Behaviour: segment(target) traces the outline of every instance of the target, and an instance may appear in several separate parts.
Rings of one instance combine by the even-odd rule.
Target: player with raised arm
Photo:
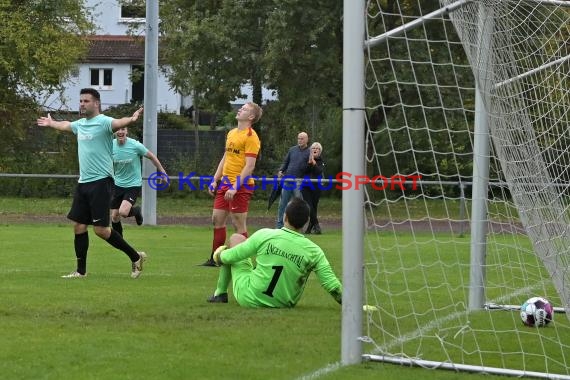
[[[221,267],[215,294],[208,298],[208,302],[217,303],[228,303],[227,290],[231,280],[234,296],[239,305],[246,307],[266,307],[281,308],[294,307],[300,300],[311,272],[315,272],[321,286],[340,304],[342,300],[342,286],[321,248],[300,233],[308,220],[310,211],[308,204],[300,198],[293,198],[286,207],[284,222],[285,226],[280,229],[262,229],[257,231],[247,239],[241,235],[235,233],[230,239],[230,248],[220,247],[214,252],[214,259]],[[251,262],[255,256],[256,266]]]
[[[61,131],[74,133],[77,137],[79,167],[80,175],[75,192],[71,209],[67,217],[74,222],[74,245],[77,262],[76,270],[61,277],[68,278],[81,278],[86,276],[87,256],[89,241],[87,226],[92,224],[95,234],[114,247],[124,252],[129,258],[132,264],[131,269],[131,278],[138,278],[141,274],[146,256],[145,252],[138,252],[126,242],[120,234],[109,227],[110,217],[109,212],[113,186],[113,159],[112,155],[113,135],[114,131],[127,126],[138,119],[143,110],[142,106],[129,117],[125,117],[118,119],[111,118],[100,113],[100,95],[97,90],[90,88],[80,89],[80,111],[85,117],[73,122],[52,120],[50,113],[47,117],[41,117],[36,121],[39,126],[49,127]]]

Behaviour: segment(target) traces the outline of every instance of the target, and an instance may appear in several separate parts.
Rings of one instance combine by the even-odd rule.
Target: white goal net
[[[570,279],[570,1],[496,1],[370,0],[366,3],[365,70],[365,171],[371,182],[364,188],[365,207],[363,303],[369,305],[363,313],[362,349],[365,358],[405,364],[546,378],[570,378],[570,322]],[[545,327],[528,327],[522,324],[519,306],[533,296],[546,297],[555,308],[554,320]]]

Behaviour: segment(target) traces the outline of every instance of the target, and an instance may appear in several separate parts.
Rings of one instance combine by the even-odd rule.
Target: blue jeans
[[[278,210],[277,220],[276,224],[276,228],[282,228],[284,225],[284,219],[285,209],[291,198],[296,197],[303,199],[300,189],[296,185],[294,190],[289,190],[283,189],[281,193]]]

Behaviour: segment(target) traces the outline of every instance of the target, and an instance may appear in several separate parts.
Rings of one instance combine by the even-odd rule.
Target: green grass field
[[[499,379],[495,376],[417,369],[388,364],[370,363],[345,367],[339,367],[341,310],[334,300],[320,288],[315,277],[311,276],[303,298],[296,308],[289,310],[244,309],[238,306],[230,295],[229,305],[211,304],[204,301],[215,287],[218,269],[195,266],[205,259],[210,250],[212,233],[208,226],[135,226],[127,223],[123,234],[133,246],[148,253],[149,260],[140,279],[134,281],[129,277],[130,265],[128,258],[99,239],[90,230],[90,249],[88,259],[88,277],[83,279],[63,279],[59,277],[75,269],[71,224],[21,223],[4,223],[0,213],[0,239],[2,246],[0,257],[0,379],[239,379],[416,379]],[[341,230],[329,230],[323,235],[310,237],[325,250],[337,274],[341,276]],[[56,200],[27,203],[31,212],[50,215],[60,202]],[[70,202],[61,203],[62,213],[66,212]],[[4,213],[12,207],[5,203]],[[250,226],[251,231],[264,226]]]
[[[0,224],[3,217],[14,215],[66,215],[71,204],[71,198],[34,198],[0,197]],[[201,217],[210,218],[212,210],[212,198],[172,197],[158,197],[157,202],[157,216],[186,217]],[[434,218],[445,218],[450,216],[458,218],[460,213],[460,201],[448,201],[445,209],[441,205],[440,201],[415,201],[411,200],[406,203],[408,209],[401,207],[393,207],[390,211],[391,217],[397,219],[407,218],[416,214],[424,216],[427,211]],[[277,211],[277,201],[268,212],[267,203],[268,192],[256,191],[250,205],[250,217],[265,217],[274,218]],[[341,215],[341,200],[333,197],[322,197],[319,206],[319,216],[324,219],[339,219]],[[378,215],[387,215],[385,208],[377,208]],[[467,202],[465,207],[469,207],[471,203]]]

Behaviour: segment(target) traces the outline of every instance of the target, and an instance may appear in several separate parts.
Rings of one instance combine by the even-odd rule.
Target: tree
[[[60,86],[61,79],[67,75],[87,49],[85,37],[93,28],[82,0],[58,0],[44,1],[0,0],[0,52],[0,117],[3,121],[0,131],[0,138],[4,141],[11,141],[22,137],[24,129],[36,118],[36,112],[29,113],[34,104],[34,95],[42,91],[51,92]],[[9,146],[3,143],[4,149]],[[28,115],[27,119],[21,115]]]
[[[170,83],[181,92],[190,94],[193,89],[198,96],[194,99],[198,107],[204,110],[217,112],[227,109],[229,101],[242,96],[240,89],[243,84],[250,84],[253,89],[253,101],[261,104],[262,87],[275,90],[279,98],[278,105],[272,105],[272,113],[266,112],[258,129],[263,141],[263,162],[280,160],[285,150],[300,129],[323,135],[317,128],[310,129],[308,124],[316,125],[329,114],[326,107],[339,107],[341,103],[342,57],[342,35],[341,24],[342,2],[316,0],[309,2],[298,0],[169,0],[161,3],[161,25],[164,63],[170,67]]]
[[[87,42],[84,38],[92,29],[92,25],[89,21],[82,0],[22,1],[0,0],[0,19],[3,25],[0,29],[0,48],[2,52],[0,60],[0,82],[2,86],[1,91],[19,94],[52,89],[58,86],[62,77],[66,75],[86,50]]]
[[[336,105],[340,105],[342,36],[341,29],[342,3],[319,0],[308,2],[300,0],[209,0],[174,0],[164,2],[161,6],[161,29],[163,37],[165,63],[172,68],[170,79],[173,86],[188,94],[194,89],[197,93],[199,106],[218,110],[233,99],[241,97],[240,88],[242,84],[251,84],[253,88],[253,101],[260,103],[262,86],[276,90],[280,99],[287,101],[293,107],[305,106],[331,98]]]
[[[234,0],[195,0],[191,1],[174,0],[161,3],[161,25],[164,60],[170,68],[170,83],[179,91],[186,94],[195,93],[194,103],[197,108],[214,113],[229,110],[229,102],[236,98],[244,97],[240,90],[243,84],[253,85],[254,102],[261,103],[261,91],[263,79],[262,50],[264,14],[270,1],[262,0],[248,1],[241,5]]]
[[[343,3],[339,1],[315,0],[309,2],[301,0],[285,0],[274,2],[274,6],[267,20],[267,31],[264,42],[265,50],[264,63],[267,69],[267,85],[275,89],[279,95],[278,122],[270,127],[270,135],[261,141],[268,141],[274,150],[273,157],[280,162],[287,148],[294,143],[296,134],[301,131],[308,131],[311,141],[318,141],[322,143],[329,174],[340,170],[340,158],[342,154],[342,123],[341,118],[342,92],[342,21]]]
[[[314,0],[310,2],[298,0],[277,1],[268,18],[265,42],[266,52],[264,62],[267,69],[268,84],[278,91],[280,99],[291,105],[292,108],[310,107],[314,104],[341,106],[342,102],[342,1]]]

